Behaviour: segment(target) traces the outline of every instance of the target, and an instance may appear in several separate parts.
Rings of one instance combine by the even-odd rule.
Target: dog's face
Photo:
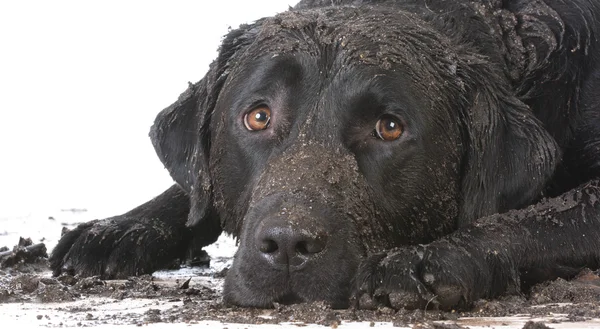
[[[504,175],[499,163],[481,172],[484,160],[473,157],[473,139],[487,140],[479,135],[494,133],[493,117],[498,116],[497,99],[485,94],[498,91],[476,88],[487,73],[473,67],[478,59],[467,56],[448,39],[413,14],[373,9],[340,8],[285,13],[232,32],[225,41],[220,56],[205,79],[186,97],[159,116],[153,136],[158,153],[180,185],[189,192],[192,200],[191,223],[201,221],[203,216],[219,216],[225,231],[239,238],[239,248],[225,282],[225,300],[238,305],[268,307],[275,303],[323,300],[335,306],[346,306],[349,300],[353,277],[363,255],[405,244],[426,243],[455,230],[460,221],[497,211],[502,207],[495,201],[470,197],[490,175]],[[496,144],[489,142],[485,147],[493,148]],[[500,187],[488,192],[494,195]]]
[[[377,59],[365,51],[381,52],[384,45],[359,34],[375,28],[364,19],[345,20],[347,13],[329,19],[337,24],[322,30],[313,23],[322,17],[312,13],[291,15],[261,23],[262,34],[271,29],[274,33],[255,43],[237,59],[216,105],[212,124],[211,171],[220,213],[225,215],[224,221],[234,223],[232,230],[240,239],[240,247],[226,281],[225,298],[240,305],[269,306],[273,303],[323,299],[338,305],[348,302],[350,283],[362,256],[368,251],[381,250],[403,243],[426,242],[453,229],[457,212],[458,172],[461,150],[461,133],[450,107],[439,105],[434,90],[446,95],[450,91],[443,86],[426,86],[418,82],[419,64],[394,63],[392,58]],[[306,26],[285,26],[292,20],[304,19]],[[406,48],[405,40],[398,38],[397,48]]]

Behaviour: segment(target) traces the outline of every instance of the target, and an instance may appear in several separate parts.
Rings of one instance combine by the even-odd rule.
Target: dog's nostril
[[[255,251],[272,266],[278,269],[298,270],[304,265],[316,259],[320,259],[319,255],[325,253],[329,237],[326,231],[319,227],[292,227],[285,222],[271,221],[267,221],[263,222],[260,228],[256,230]]]
[[[278,250],[278,246],[276,242],[274,240],[268,239],[266,239],[262,241],[259,247],[260,252],[265,253],[273,253],[277,251]]]
[[[322,241],[318,240],[313,240],[315,241],[301,241],[296,244],[296,252],[302,255],[309,255],[318,253],[324,250],[324,245],[325,245]]]
[[[307,248],[307,243],[303,241],[302,241],[296,244],[296,252],[300,254],[305,255],[310,253]]]

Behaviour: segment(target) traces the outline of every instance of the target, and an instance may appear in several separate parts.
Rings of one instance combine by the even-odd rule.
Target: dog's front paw
[[[173,260],[185,253],[187,240],[185,235],[162,222],[122,216],[87,222],[64,234],[53,251],[49,260],[54,276],[64,273],[83,276],[90,276],[99,275],[104,279],[111,279],[124,278],[135,275],[148,274],[158,269],[168,267],[173,264]]]
[[[370,256],[360,265],[356,281],[355,297],[359,307],[371,309],[380,306],[390,306],[397,309],[404,308],[410,309],[425,308],[428,302],[433,299],[433,295],[420,278],[420,268],[423,260],[424,246],[415,246],[394,250]]]
[[[514,286],[518,279],[506,273],[515,273],[504,268],[498,253],[492,250],[484,252],[476,248],[472,250],[452,245],[444,241],[424,246],[414,246],[393,250],[383,254],[374,255],[366,259],[360,267],[356,281],[356,300],[360,308],[371,308],[379,306],[388,306],[398,309],[402,308],[414,309],[437,308],[447,310],[469,308],[472,303],[480,298],[494,296],[507,290],[510,286]]]

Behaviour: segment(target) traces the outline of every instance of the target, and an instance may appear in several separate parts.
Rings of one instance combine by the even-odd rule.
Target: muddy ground
[[[402,310],[397,311],[385,307],[372,311],[351,309],[345,310],[335,310],[319,303],[292,305],[276,305],[270,310],[241,308],[223,305],[220,294],[225,269],[218,271],[198,269],[191,271],[180,270],[178,275],[149,275],[122,280],[104,281],[96,277],[82,278],[66,275],[52,277],[48,269],[46,248],[43,243],[33,244],[29,239],[22,239],[14,248],[0,248],[0,313],[3,305],[18,303],[22,305],[60,303],[58,309],[72,315],[72,319],[85,319],[84,324],[79,321],[77,325],[93,326],[107,324],[125,324],[140,325],[156,323],[196,323],[202,321],[217,321],[221,323],[266,324],[290,323],[301,324],[314,324],[335,327],[347,322],[365,322],[375,327],[375,323],[388,322],[396,326],[418,328],[466,328],[455,321],[464,318],[510,317],[526,314],[541,321],[527,322],[523,328],[547,328],[562,322],[582,322],[600,318],[600,274],[586,269],[575,279],[567,281],[561,279],[535,286],[529,294],[521,296],[511,296],[492,301],[480,300],[470,312],[415,311]],[[96,316],[99,305],[114,303],[125,300],[132,305],[141,300],[150,306],[143,312],[121,312]],[[43,311],[36,314],[39,320],[51,319]],[[48,326],[63,326],[62,322],[48,322]],[[82,300],[94,301],[86,304],[76,302]]]

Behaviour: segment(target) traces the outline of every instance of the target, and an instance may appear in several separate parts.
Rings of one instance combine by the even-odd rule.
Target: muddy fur
[[[535,283],[557,277],[570,278],[582,268],[600,267],[600,186],[598,180],[600,160],[600,4],[593,0],[425,1],[302,1],[290,11],[233,30],[224,38],[219,55],[204,78],[191,86],[176,102],[159,114],[150,134],[157,153],[177,184],[157,198],[122,216],[84,224],[64,236],[51,255],[51,265],[56,276],[62,272],[116,278],[151,272],[198,253],[223,231],[238,238],[239,248],[225,281],[224,300],[240,306],[270,307],[275,303],[322,301],[335,307],[470,308],[477,299],[520,293]],[[272,114],[266,130],[249,131],[243,122],[250,111],[266,106]],[[381,118],[392,118],[404,129],[398,140],[380,140],[374,129]]]

